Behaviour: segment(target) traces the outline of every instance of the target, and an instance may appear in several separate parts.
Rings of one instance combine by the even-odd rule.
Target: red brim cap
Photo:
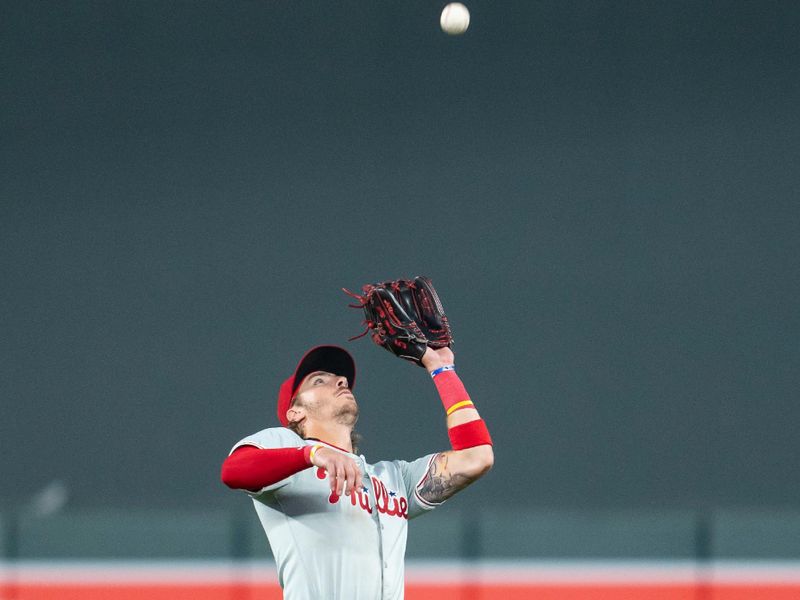
[[[293,375],[286,379],[280,387],[277,405],[277,415],[280,422],[284,427],[288,425],[287,412],[290,407],[296,391],[307,375],[316,371],[323,371],[347,377],[349,388],[353,389],[355,381],[355,364],[351,355],[341,347],[329,345],[315,347],[309,350],[299,362]]]

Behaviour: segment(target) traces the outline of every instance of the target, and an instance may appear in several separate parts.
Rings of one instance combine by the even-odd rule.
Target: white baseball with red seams
[[[278,577],[286,600],[401,600],[404,596],[404,562],[408,521],[438,506],[420,498],[416,490],[427,473],[435,453],[410,462],[399,460],[368,464],[364,457],[352,454],[318,440],[305,440],[287,428],[268,428],[241,439],[231,450],[247,445],[264,449],[296,447],[319,444],[353,458],[361,469],[364,485],[357,493],[341,497],[331,494],[325,471],[312,466],[256,492],[249,492],[277,563]]]

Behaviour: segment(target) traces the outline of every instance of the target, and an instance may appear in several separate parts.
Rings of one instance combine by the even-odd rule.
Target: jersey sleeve
[[[393,461],[395,465],[399,468],[404,485],[409,504],[408,518],[411,519],[421,515],[441,505],[443,503],[432,503],[425,500],[419,496],[418,490],[428,475],[431,464],[437,454],[430,454],[410,462],[401,460]]]
[[[289,448],[297,448],[307,445],[305,441],[291,430],[281,427],[277,428],[268,428],[247,436],[235,444],[230,450],[229,455],[242,446],[253,446],[260,449]],[[256,497],[269,492],[273,492],[290,484],[294,476],[292,475],[277,482],[255,491],[247,490],[241,490],[252,497]]]

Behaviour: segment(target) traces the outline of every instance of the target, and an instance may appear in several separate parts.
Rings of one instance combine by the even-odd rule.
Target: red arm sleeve
[[[241,446],[228,456],[223,463],[221,471],[221,481],[230,488],[256,491],[275,483],[307,468],[311,465],[310,456],[311,445],[300,448],[259,449],[253,446]]]

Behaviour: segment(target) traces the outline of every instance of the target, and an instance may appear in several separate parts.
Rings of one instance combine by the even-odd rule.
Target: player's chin
[[[359,413],[359,409],[355,399],[351,396],[345,397],[348,401],[341,404],[337,409],[334,416],[338,422],[354,425],[358,419]]]

